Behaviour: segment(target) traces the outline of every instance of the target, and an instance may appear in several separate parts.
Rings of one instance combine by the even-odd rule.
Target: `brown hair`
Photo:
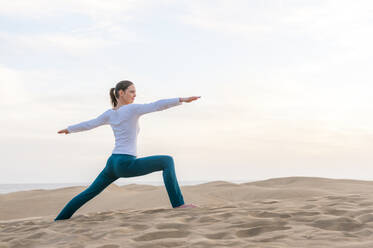
[[[117,100],[118,97],[119,99],[119,90],[123,90],[125,92],[127,88],[133,84],[132,82],[127,80],[123,80],[123,81],[118,82],[115,87],[110,89],[111,105],[112,103],[113,107],[116,107],[118,103]]]

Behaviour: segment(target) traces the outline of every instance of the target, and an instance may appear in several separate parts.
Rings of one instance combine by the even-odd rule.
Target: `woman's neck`
[[[117,107],[112,108],[116,110],[117,109],[121,107],[122,106],[130,104],[128,103],[119,102],[116,106]]]

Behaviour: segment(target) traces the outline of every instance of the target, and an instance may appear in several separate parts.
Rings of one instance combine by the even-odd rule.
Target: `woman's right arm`
[[[109,111],[111,110],[107,110],[96,118],[73,125],[68,126],[66,129],[61,129],[63,130],[58,131],[58,133],[63,133],[68,134],[70,133],[84,131],[92,129],[99,126],[104,125],[109,123]]]

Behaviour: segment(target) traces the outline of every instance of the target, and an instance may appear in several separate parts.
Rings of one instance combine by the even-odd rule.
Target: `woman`
[[[174,208],[193,208],[198,206],[191,204],[184,204],[184,200],[177,181],[175,171],[173,157],[166,155],[160,155],[137,158],[137,151],[136,147],[139,130],[138,121],[141,115],[153,112],[164,110],[171,107],[181,105],[183,101],[189,103],[201,97],[194,96],[185,98],[178,98],[164,99],[146,104],[133,104],[136,94],[136,90],[134,84],[130,81],[125,80],[120,82],[113,88],[110,91],[111,100],[113,108],[106,111],[96,118],[73,125],[69,126],[65,129],[58,131],[60,134],[64,133],[66,134],[88,130],[92,129],[101,125],[110,124],[113,130],[115,138],[115,146],[110,157],[108,159],[105,167],[90,186],[67,203],[54,221],[70,218],[81,206],[101,192],[114,181],[121,177],[134,177],[148,174],[153,172],[162,170],[164,183],[172,206]]]

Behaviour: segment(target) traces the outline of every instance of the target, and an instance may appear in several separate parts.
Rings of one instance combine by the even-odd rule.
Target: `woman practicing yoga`
[[[134,84],[130,81],[125,80],[118,83],[115,88],[110,89],[110,95],[113,108],[107,110],[96,118],[73,125],[69,126],[65,129],[58,131],[60,134],[64,133],[66,134],[88,130],[92,129],[101,125],[110,124],[115,137],[115,146],[110,157],[108,159],[104,168],[89,187],[69,201],[59,214],[54,220],[68,219],[85,203],[96,196],[114,181],[121,177],[133,177],[145,175],[157,171],[163,171],[163,179],[171,204],[173,208],[193,208],[198,207],[192,204],[184,204],[184,199],[178,184],[174,166],[174,162],[172,157],[167,155],[159,155],[137,158],[137,136],[139,132],[138,120],[141,115],[157,111],[161,111],[174,106],[181,105],[183,101],[188,103],[198,99],[201,96],[195,96],[184,98],[178,98],[162,99],[151,103],[143,104],[133,104],[136,94],[136,90]]]

